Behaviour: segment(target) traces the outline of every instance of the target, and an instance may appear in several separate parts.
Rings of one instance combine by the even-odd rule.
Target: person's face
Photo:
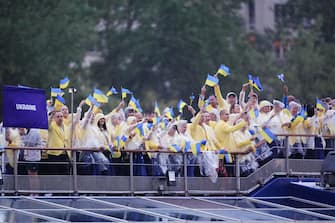
[[[274,105],[274,111],[275,113],[279,113],[282,109],[279,105]]]
[[[211,95],[209,98],[209,104],[213,105],[211,106],[216,106],[217,104],[217,100],[215,96]]]
[[[63,114],[63,117],[66,118],[68,117],[69,111],[67,106],[63,106],[60,110]]]
[[[212,113],[210,113],[210,120],[212,121],[216,121],[217,119],[216,114]]]
[[[241,112],[241,109],[239,105],[237,104],[236,103],[233,110],[234,111],[232,112],[237,114]]]
[[[236,104],[237,100],[236,102],[236,97],[234,95],[230,95],[228,98],[228,103],[231,105]]]
[[[19,132],[19,133],[21,136],[26,134],[26,129],[24,128],[18,128]]]
[[[297,114],[299,110],[298,106],[293,106],[291,110],[291,114],[294,115],[296,115]]]
[[[105,118],[101,118],[100,120],[99,118],[98,125],[99,126],[103,126],[105,123]]]
[[[229,113],[227,112],[223,112],[223,114],[222,112],[220,116],[221,120],[222,120],[226,122],[229,120]]]
[[[261,111],[265,113],[267,113],[271,111],[272,109],[272,107],[270,106],[264,106]]]
[[[178,129],[180,133],[185,133],[187,129],[187,123],[182,123],[184,124],[179,125]]]
[[[257,97],[253,96],[251,96],[250,95],[249,100],[252,105],[255,105],[257,102]]]
[[[61,126],[63,123],[63,117],[64,117],[62,112],[60,111],[58,112],[56,112],[54,116],[54,120],[57,125]]]
[[[135,114],[135,116],[137,120],[137,122],[141,122],[143,120],[143,116],[141,112],[140,114],[139,112]]]
[[[168,133],[170,136],[174,136],[176,132],[177,126],[173,125],[175,126],[173,126],[169,129]]]
[[[204,123],[209,124],[210,118],[210,117],[209,113],[205,113],[202,115],[203,121]]]
[[[116,126],[120,124],[120,119],[117,117],[115,117],[111,119],[111,122],[113,126]]]

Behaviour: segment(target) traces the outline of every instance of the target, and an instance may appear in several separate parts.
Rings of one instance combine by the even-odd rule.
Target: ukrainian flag
[[[191,151],[194,156],[196,156],[203,151],[206,144],[206,140],[203,140],[203,141],[195,143],[190,143],[192,142],[188,141],[185,143],[185,152],[187,152]]]
[[[122,88],[121,89],[122,99],[125,99],[127,95],[128,94],[132,94],[132,92],[125,88],[120,87]]]
[[[100,103],[98,102],[97,101],[91,94],[86,98],[85,102],[87,105],[92,106],[92,104],[96,107],[100,107]]]
[[[218,78],[215,77],[209,74],[208,74],[207,78],[205,82],[205,85],[212,87],[213,87],[217,84],[218,84],[219,81]]]
[[[257,129],[261,136],[265,139],[267,143],[272,143],[274,139],[275,141],[276,137],[268,128],[264,127],[265,128],[259,127],[257,127]]]
[[[177,108],[180,113],[184,112],[183,111],[183,108],[188,105],[187,104],[187,102],[186,104],[183,100],[179,100],[178,105],[177,103]]]
[[[70,82],[70,79],[69,81],[68,77],[63,78],[65,79],[60,80],[60,88],[63,89],[67,88]]]
[[[158,105],[157,101],[155,101],[154,108],[154,112],[156,115],[157,116],[161,116],[161,115]]]
[[[258,76],[256,77],[255,77],[253,81],[255,83],[253,85],[255,89],[259,91],[263,91],[263,88],[261,84]]]
[[[326,106],[325,103],[318,99],[317,98],[316,104],[316,108],[324,111],[326,110]]]
[[[64,94],[64,92],[59,88],[51,88],[51,97],[56,97],[58,95],[63,96]]]
[[[105,94],[108,96],[114,95],[118,94],[117,90],[113,87]]]
[[[100,90],[95,88],[94,90],[93,97],[100,103],[108,103],[108,97]]]
[[[143,137],[144,135],[143,123],[138,123],[135,130],[139,135]]]
[[[250,74],[248,74],[248,82],[250,86],[253,86],[254,84],[254,79],[252,75]]]
[[[167,112],[166,111],[165,115],[167,118],[172,120],[174,117],[174,113],[172,108],[169,108]]]
[[[226,150],[222,149],[219,151],[219,159],[225,159],[225,162],[228,163],[233,163],[233,160],[231,154],[229,154]]]
[[[58,95],[57,95],[55,99],[54,110],[58,110],[65,105],[65,100],[62,96]]]
[[[230,74],[230,70],[227,66],[223,65],[220,65],[219,69],[218,69],[217,73],[223,75],[225,77],[229,76],[231,73]]]
[[[304,120],[304,118],[301,114],[297,114],[291,121],[291,125],[294,126],[295,126]]]
[[[171,151],[176,152],[180,152],[181,151],[181,147],[176,144],[174,144],[170,146],[167,148]]]

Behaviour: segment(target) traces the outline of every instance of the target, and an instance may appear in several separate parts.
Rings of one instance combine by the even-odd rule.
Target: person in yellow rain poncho
[[[309,105],[307,108],[307,118],[303,121],[303,125],[306,134],[315,135],[317,136],[315,136],[305,137],[307,138],[306,143],[306,151],[305,158],[310,159],[324,159],[325,157],[325,151],[326,143],[324,138],[322,134],[327,132],[327,127],[325,124],[325,117],[326,109],[314,108],[314,106]]]
[[[126,150],[130,150],[134,151],[139,150],[144,150],[144,143],[143,139],[144,135],[143,121],[139,122],[137,122],[136,114],[135,112],[134,116],[128,116],[127,121],[126,133],[128,138],[125,148]],[[133,159],[134,165],[133,172],[135,176],[143,176],[147,175],[147,172],[144,164],[145,164],[144,156],[142,152],[133,152]]]
[[[237,124],[235,125],[229,125],[228,122],[229,118],[229,114],[227,110],[226,111],[225,109],[220,111],[220,120],[216,126],[215,131],[216,138],[217,138],[222,149],[224,149],[223,148],[229,152],[237,152],[237,148],[236,143],[233,136],[233,132],[237,131],[243,127],[247,124],[245,120],[246,119],[248,118],[247,114],[243,113],[240,116],[243,120]]]
[[[63,113],[59,111],[53,111],[49,117],[48,139],[48,143],[47,148],[70,148],[69,130],[70,129],[66,128],[63,122]],[[69,174],[69,158],[65,150],[47,150],[48,157],[46,161],[50,163],[45,166],[45,170],[48,174],[55,175],[65,175]],[[53,162],[66,162],[63,164],[53,164]]]
[[[182,165],[183,158],[181,154],[173,154],[177,152],[182,152],[183,140],[184,139],[180,136],[176,122],[172,122],[168,124],[167,131],[166,131],[161,135],[160,139],[160,143],[163,147],[162,150],[166,152],[172,152],[170,153],[160,153],[159,156],[160,165],[161,169],[164,174],[169,170],[175,171],[176,175],[180,176],[182,168],[181,163]]]
[[[206,140],[206,145],[203,149],[209,151],[214,151],[218,150],[222,147],[221,146],[217,138],[216,138],[214,130],[208,125],[210,120],[210,116],[208,112],[203,110],[206,109],[203,107],[197,115],[193,118],[192,122],[188,126],[188,130],[190,134],[194,141],[199,142],[203,140]]]
[[[239,159],[241,171],[241,176],[246,176],[248,175],[257,169],[258,165],[254,153],[256,151],[256,147],[255,142],[256,137],[252,135],[251,134],[248,130],[248,125],[244,125],[240,130],[233,132],[233,136],[236,142],[237,150],[239,152],[244,153],[246,154],[240,155],[239,154]],[[236,122],[238,123],[242,121],[242,119],[241,119]]]
[[[303,117],[298,114],[301,110],[301,105],[295,101],[291,101],[289,104],[290,117],[291,121],[286,123],[283,123],[282,127],[287,129],[288,134],[305,134],[305,130],[303,125],[304,119]],[[293,136],[289,137],[288,142],[290,149],[289,154],[290,158],[294,158],[298,159],[303,158],[305,154],[305,150],[304,149],[306,143],[306,139],[305,137],[297,136]]]
[[[110,116],[109,120],[110,119],[109,125],[107,125],[109,132],[110,137],[113,143],[112,160],[113,166],[115,170],[116,175],[128,175],[129,173],[129,167],[125,168],[125,167],[122,163],[128,162],[129,158],[127,154],[123,151],[125,148],[128,139],[126,135],[126,128],[127,128],[126,124],[122,119],[122,114],[118,113],[114,113]]]
[[[18,147],[22,146],[18,129],[14,128],[7,128],[4,130],[5,138],[5,142],[6,140],[5,146],[12,147]],[[5,150],[8,163],[7,163],[5,167],[6,171],[4,171],[8,174],[13,174],[14,172],[14,160],[18,161],[18,155],[16,157],[15,156],[14,150],[10,149],[7,149]],[[18,154],[19,154],[20,150],[18,150],[17,153]]]
[[[110,142],[109,137],[106,126],[105,121],[104,115],[102,113],[94,114],[93,111],[94,107],[90,107],[90,108],[85,114],[83,119],[80,123],[80,131],[81,135],[80,140],[80,147],[95,149],[100,149],[101,151],[94,152],[90,151],[81,151],[80,155],[79,160],[82,164],[79,166],[78,171],[81,174],[88,175],[92,174],[101,175],[113,175],[114,171],[107,156],[109,156],[110,152]]]
[[[290,121],[290,119],[286,112],[284,112],[284,105],[281,101],[275,100],[273,100],[273,108],[268,119],[263,121],[261,127],[266,127],[273,133],[277,135],[278,134],[286,134],[287,132],[285,128],[282,128],[282,125]],[[285,137],[283,136],[277,136],[275,140],[268,146],[272,149],[273,157],[283,157],[284,152],[285,148],[284,145]]]

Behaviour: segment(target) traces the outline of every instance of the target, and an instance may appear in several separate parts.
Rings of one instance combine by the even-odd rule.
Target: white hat
[[[275,100],[273,100],[273,105],[277,105],[282,108],[286,107],[284,106],[286,105],[282,102],[278,100],[273,99]]]
[[[260,102],[259,107],[260,111],[263,107],[270,106],[272,107],[274,105],[272,103],[266,100],[264,100]]]

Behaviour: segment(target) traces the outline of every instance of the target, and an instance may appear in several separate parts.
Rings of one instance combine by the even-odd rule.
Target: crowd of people
[[[333,139],[325,136],[335,135],[335,100],[328,98],[320,100],[321,105],[304,105],[292,95],[288,95],[287,85],[283,85],[283,98],[279,100],[259,100],[257,93],[249,88],[249,84],[244,84],[240,93],[229,92],[224,99],[218,83],[214,87],[214,94],[207,97],[205,85],[202,87],[197,102],[186,105],[182,109],[184,113],[189,112],[193,117],[189,120],[185,120],[181,116],[173,117],[171,108],[166,108],[160,113],[156,106],[155,112],[142,113],[132,104],[126,105],[125,100],[121,100],[118,106],[108,114],[104,114],[100,108],[91,103],[87,111],[83,111],[84,99],[79,105],[75,113],[69,114],[68,106],[64,105],[49,111],[49,130],[43,130],[19,128],[7,128],[4,134],[5,146],[20,147],[42,147],[46,150],[21,149],[18,153],[18,157],[14,157],[13,150],[6,149],[8,164],[6,168],[6,173],[13,173],[14,158],[23,162],[19,167],[19,173],[27,173],[31,175],[42,174],[70,174],[68,162],[73,159],[71,151],[52,149],[47,148],[83,148],[77,153],[78,173],[88,175],[129,175],[129,168],[130,150],[137,151],[133,153],[134,175],[151,175],[156,176],[165,175],[168,170],[173,170],[178,175],[183,175],[182,166],[184,161],[182,152],[187,152],[187,176],[208,176],[212,177],[233,175],[232,170],[229,166],[234,162],[234,154],[239,153],[239,161],[241,165],[242,174],[246,175],[252,172],[269,159],[279,157],[323,159],[326,154],[325,148],[334,148]],[[289,137],[286,142],[284,134],[299,135]],[[287,142],[290,149],[288,155],[285,149]],[[94,148],[99,150],[91,151],[87,148]],[[165,151],[160,153],[152,151]],[[300,136],[305,134],[309,136]]]

